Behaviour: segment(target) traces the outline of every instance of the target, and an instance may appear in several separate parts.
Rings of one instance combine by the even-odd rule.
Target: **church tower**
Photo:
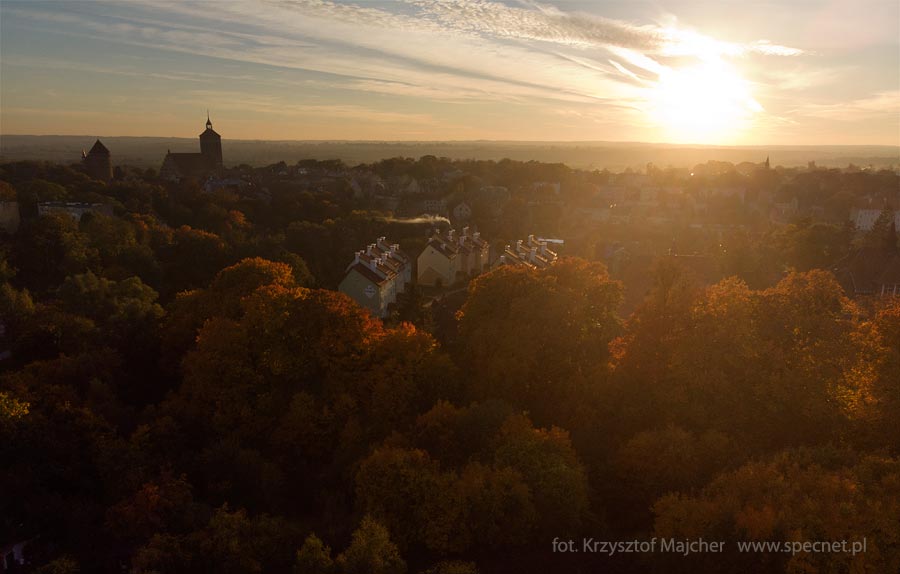
[[[206,130],[199,136],[201,153],[205,161],[210,169],[219,169],[223,166],[223,161],[221,141],[221,136],[213,130],[211,121],[208,113],[208,118],[206,124]]]

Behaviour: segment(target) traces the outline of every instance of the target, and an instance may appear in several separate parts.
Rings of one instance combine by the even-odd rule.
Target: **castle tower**
[[[88,175],[94,179],[106,182],[112,179],[112,169],[110,152],[98,139],[86,155],[82,150],[82,163]]]
[[[210,169],[217,169],[221,168],[223,164],[223,160],[221,142],[221,136],[213,130],[211,121],[208,113],[208,118],[206,124],[206,130],[199,136],[201,153]]]

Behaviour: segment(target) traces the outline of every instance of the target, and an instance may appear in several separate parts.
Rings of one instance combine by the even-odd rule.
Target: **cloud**
[[[801,49],[773,44],[766,40],[761,40],[745,45],[724,42],[692,31],[653,25],[642,25],[580,13],[568,13],[551,6],[531,3],[531,8],[518,8],[487,0],[405,0],[410,4],[421,9],[424,16],[434,19],[446,28],[478,33],[499,38],[510,38],[548,42],[585,48],[610,46],[658,54],[705,56],[712,54],[723,56],[738,56],[754,53],[770,56],[795,56],[805,53]]]
[[[896,125],[897,118],[900,117],[900,90],[878,92],[864,98],[849,101],[824,104],[808,104],[795,110],[796,115],[848,122],[854,122],[868,119],[883,118],[888,118]]]
[[[310,117],[303,109],[341,119],[385,123],[406,121],[434,125],[441,116],[446,126],[457,117],[489,117],[500,127],[506,122],[504,105],[516,106],[522,118],[559,116],[557,109],[566,108],[576,117],[615,121],[617,113],[643,109],[660,77],[685,62],[799,56],[807,52],[761,39],[750,43],[727,42],[680,26],[635,23],[524,1],[515,6],[486,0],[409,0],[383,5],[368,1],[284,0],[209,3],[132,0],[126,3],[97,0],[89,3],[67,3],[59,11],[40,3],[18,5],[3,12],[60,34],[96,38],[109,42],[217,59],[214,73],[199,68],[197,61],[144,73],[137,67],[84,62],[81,70],[214,86],[217,79],[230,90],[210,90],[204,96],[214,107],[245,105],[264,114],[280,108],[293,117]],[[239,73],[219,75],[225,63],[242,64]],[[333,96],[336,101],[323,104],[311,92]],[[269,100],[256,97],[262,91],[275,95]],[[413,109],[420,113],[402,115],[397,110]],[[638,113],[628,118],[638,124]]]

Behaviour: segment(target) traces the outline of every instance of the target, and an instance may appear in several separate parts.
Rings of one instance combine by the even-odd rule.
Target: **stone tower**
[[[219,169],[223,166],[223,161],[221,141],[221,136],[213,130],[211,121],[208,114],[205,131],[199,136],[200,140],[200,144],[201,154],[210,169]]]
[[[106,182],[112,179],[112,169],[110,152],[98,139],[87,154],[82,151],[82,163],[88,175],[94,179]]]

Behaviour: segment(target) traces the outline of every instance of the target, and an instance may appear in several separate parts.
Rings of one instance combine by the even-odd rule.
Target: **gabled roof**
[[[441,240],[436,238],[432,238],[427,245],[433,248],[441,254],[448,258],[456,257],[457,253],[457,249],[453,246]]]
[[[361,275],[362,277],[376,285],[381,285],[388,282],[391,278],[391,276],[383,277],[380,276],[366,265],[365,263],[360,262],[354,264],[347,270],[347,274],[354,271]]]

